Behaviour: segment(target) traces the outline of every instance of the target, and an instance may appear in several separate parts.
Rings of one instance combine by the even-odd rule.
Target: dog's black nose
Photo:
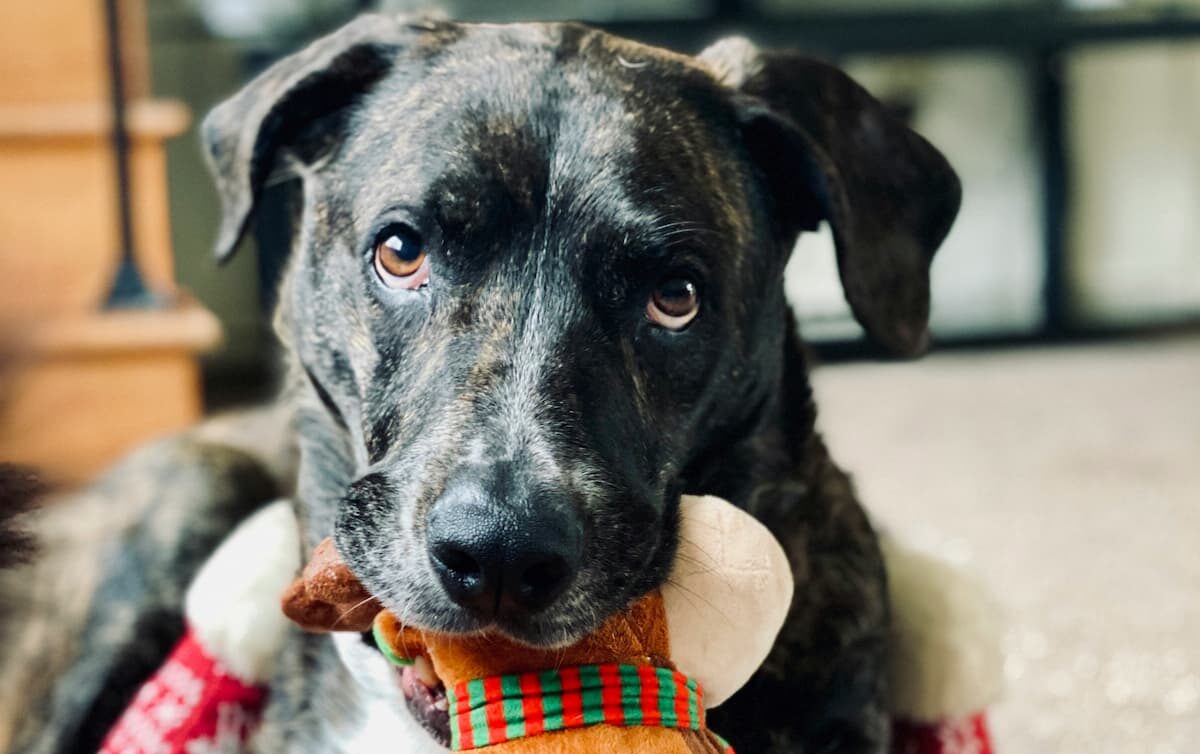
[[[427,541],[431,563],[446,592],[455,603],[487,617],[494,616],[503,606],[533,613],[545,609],[566,590],[578,570],[581,558],[581,534],[564,500],[545,494],[521,502],[519,506],[502,504],[459,487],[449,491],[435,505],[428,520]]]

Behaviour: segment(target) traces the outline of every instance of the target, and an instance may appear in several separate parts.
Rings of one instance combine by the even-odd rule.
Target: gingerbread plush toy
[[[398,682],[421,683],[424,693],[443,693],[452,750],[489,747],[499,754],[584,754],[632,750],[652,754],[714,754],[731,750],[705,723],[705,708],[717,705],[737,690],[763,661],[786,617],[793,586],[783,549],[758,521],[721,499],[710,497],[683,498],[681,548],[669,584],[639,600],[572,646],[552,649],[533,648],[497,635],[446,635],[405,626],[362,588],[327,539],[283,597],[284,612],[305,629],[317,631],[372,631],[382,653],[398,667]]]

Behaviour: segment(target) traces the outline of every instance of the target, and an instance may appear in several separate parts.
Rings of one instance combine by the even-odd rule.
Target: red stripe
[[[542,703],[542,690],[540,680],[536,673],[526,673],[520,677],[520,686],[523,698],[522,703],[525,724],[526,736],[533,736],[543,733],[545,718]]]
[[[685,692],[687,678],[677,671],[672,674],[677,687],[675,698],[675,707],[677,718],[681,727],[686,728],[691,726],[693,722],[690,716],[687,694]]]
[[[979,743],[979,754],[993,754],[993,750],[985,713],[980,712],[973,717],[973,725],[972,725],[975,741]]]
[[[464,715],[469,713],[471,706],[471,702],[467,682],[463,681],[455,685],[454,692],[456,701],[455,708],[450,712]]]
[[[484,679],[484,689],[486,704],[486,719],[489,732],[489,743],[494,744],[507,741],[507,727],[503,711],[503,706],[500,702],[503,697],[501,678],[497,676],[492,676]]]
[[[658,698],[659,692],[659,683],[655,668],[651,666],[639,666],[638,671],[641,682],[641,705],[643,717],[643,726],[660,726],[662,721]]]
[[[562,698],[564,724],[567,728],[583,726],[582,699],[579,690],[581,686],[580,672],[577,667],[563,668],[560,674],[563,689]]]
[[[617,665],[608,664],[600,666],[600,675],[602,686],[602,706],[605,722],[614,725],[624,725],[624,714],[621,702],[622,695],[620,674]]]
[[[471,727],[467,684],[463,682],[456,686],[456,706],[459,710],[457,715],[452,714],[451,717],[457,719],[459,735],[459,749],[466,750],[473,749],[476,745]]]
[[[581,687],[581,676],[579,667],[568,667],[562,669],[559,673],[559,678],[562,692],[567,692],[578,691]]]

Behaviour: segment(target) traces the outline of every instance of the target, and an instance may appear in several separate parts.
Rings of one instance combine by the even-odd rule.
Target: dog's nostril
[[[574,570],[564,557],[556,555],[538,558],[516,569],[515,597],[518,603],[532,610],[540,609],[552,602],[562,593],[574,574]]]
[[[443,566],[461,577],[478,577],[482,575],[482,570],[479,563],[472,556],[462,549],[448,544],[441,544],[434,548],[433,555]]]
[[[564,559],[555,557],[542,562],[533,564],[527,567],[521,575],[521,587],[532,593],[542,593],[552,591],[561,584],[568,574],[568,568]]]
[[[488,559],[489,550],[483,549],[471,550],[469,545],[457,540],[434,542],[429,551],[431,562],[444,588],[453,601],[461,605],[482,611],[491,611],[495,609],[497,597],[495,591],[499,586],[502,564],[494,559]]]

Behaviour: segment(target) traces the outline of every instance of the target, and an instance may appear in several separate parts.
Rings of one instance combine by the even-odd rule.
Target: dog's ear
[[[830,65],[792,53],[762,51],[742,38],[728,38],[713,45],[698,56],[733,91],[747,148],[768,181],[779,219],[789,239],[827,219],[833,230],[843,291],[858,321],[871,336],[895,352],[912,355],[924,350],[928,341],[929,267],[934,253],[947,234],[960,206],[961,190],[958,178],[944,157],[843,72]]]
[[[435,19],[373,14],[362,16],[271,66],[205,117],[201,130],[203,145],[221,197],[222,215],[215,248],[219,261],[231,255],[246,229],[261,190],[280,153],[314,131],[315,124],[326,131],[337,128],[327,120],[344,112],[396,65],[420,34],[449,26]],[[335,143],[336,134],[325,133],[326,144]]]

